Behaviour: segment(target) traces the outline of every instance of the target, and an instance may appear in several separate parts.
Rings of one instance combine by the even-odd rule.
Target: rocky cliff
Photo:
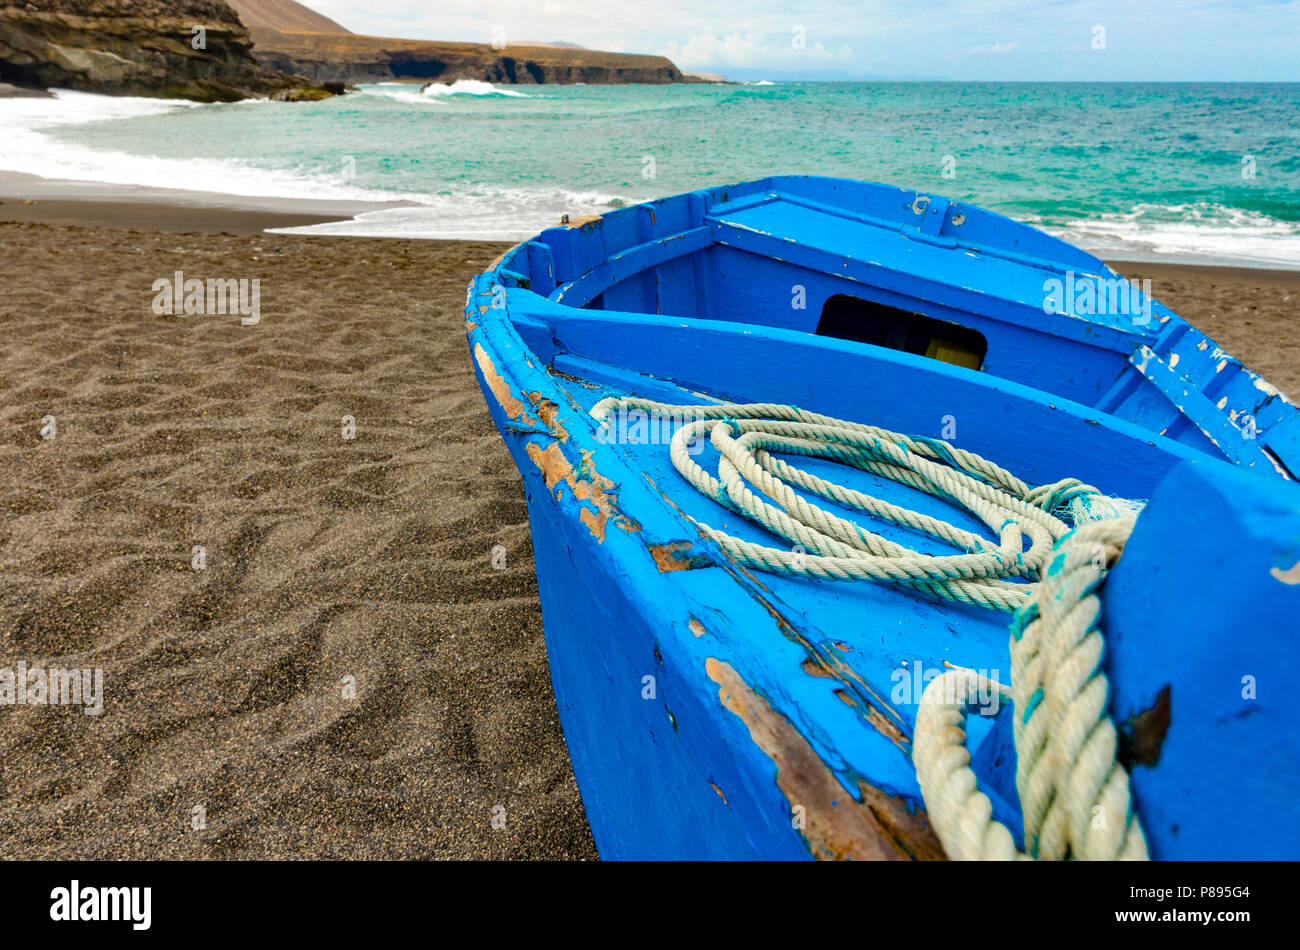
[[[286,98],[318,98],[330,93],[309,87],[301,79],[268,70],[253,57],[250,35],[232,8],[219,0],[33,0],[23,3],[0,6],[0,81],[31,87],[58,87],[117,94],[186,98],[202,101],[231,101],[259,94]]]
[[[227,0],[247,28],[267,28],[291,32],[350,33],[347,29],[335,21],[293,0]]]
[[[266,67],[307,77],[318,82],[330,81],[352,83],[403,80],[436,80],[444,83],[467,78],[496,83],[577,83],[600,84],[643,83],[659,84],[700,81],[684,76],[670,60],[660,56],[614,53],[555,46],[508,46],[499,50],[487,45],[382,38],[340,33],[296,33],[253,27],[254,55]]]

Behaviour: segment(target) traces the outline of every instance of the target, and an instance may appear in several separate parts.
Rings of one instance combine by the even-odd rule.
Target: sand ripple
[[[321,857],[362,858],[594,856],[551,697],[523,498],[517,475],[490,422],[468,364],[460,313],[466,281],[501,250],[484,244],[158,234],[0,223],[4,272],[0,308],[0,663],[104,668],[105,712],[96,718],[68,708],[0,707],[0,839],[5,857]],[[154,316],[150,284],[178,269],[190,276],[261,278],[262,323],[242,328],[236,316]],[[505,571],[493,570],[489,551],[498,542],[507,548]],[[56,417],[57,438],[39,437],[45,415]],[[356,439],[342,439],[343,416],[356,418]],[[206,569],[192,569],[193,546],[206,549]],[[505,829],[491,826],[495,805],[505,806]],[[343,696],[346,676],[356,677],[356,698]]]

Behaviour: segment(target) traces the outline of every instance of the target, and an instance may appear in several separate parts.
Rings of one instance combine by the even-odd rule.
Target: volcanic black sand
[[[66,707],[0,706],[0,857],[354,858],[595,857],[550,690],[524,502],[516,471],[490,422],[467,357],[462,316],[465,283],[503,249],[486,244],[134,232],[0,223],[0,666],[103,668],[103,715]],[[191,277],[260,277],[261,323],[242,327],[238,316],[158,316],[151,283],[180,269]],[[491,563],[495,545],[504,547],[504,571]],[[41,438],[46,416],[54,417],[54,439]],[[344,438],[347,415],[355,420],[355,439]]]

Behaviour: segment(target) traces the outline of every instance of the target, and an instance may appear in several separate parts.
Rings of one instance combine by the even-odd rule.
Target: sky
[[[480,0],[473,5],[402,0],[306,0],[306,4],[359,34],[486,43],[503,35],[505,43],[569,41],[594,49],[667,55],[684,70],[712,72],[743,80],[926,78],[963,80],[1300,81],[1300,0],[1045,0],[1015,3],[1004,0],[804,0]]]

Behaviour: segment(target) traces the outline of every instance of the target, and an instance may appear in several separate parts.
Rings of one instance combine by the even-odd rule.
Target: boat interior
[[[1194,328],[1092,255],[1037,230],[990,212],[932,195],[867,183],[810,177],[781,177],[676,196],[550,229],[510,252],[499,271],[511,298],[511,317],[530,342],[547,351],[543,337],[571,318],[625,328],[649,315],[680,318],[742,333],[768,328],[909,353],[1013,381],[1068,399],[1236,464],[1289,476],[1300,470],[1300,418],[1293,403]]]

